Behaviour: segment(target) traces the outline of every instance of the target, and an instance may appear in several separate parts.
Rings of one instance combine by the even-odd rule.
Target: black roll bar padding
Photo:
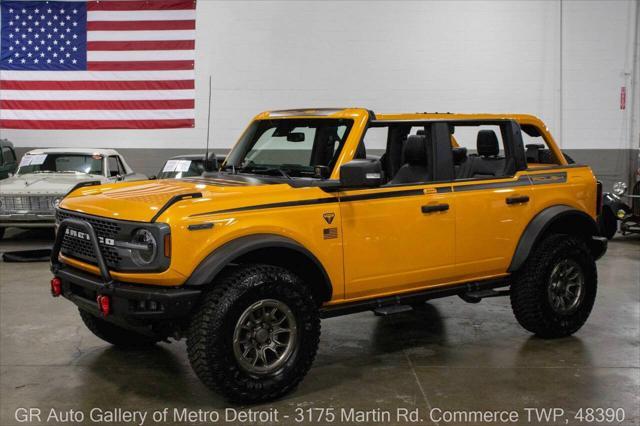
[[[70,226],[81,229],[88,234],[94,250],[101,276],[105,284],[108,285],[112,283],[112,279],[101,251],[95,231],[93,227],[89,222],[83,220],[68,218],[61,221],[58,227],[55,241],[52,249],[51,258],[51,263],[54,269],[54,271],[61,268],[62,265],[58,258],[61,248],[66,229]]]

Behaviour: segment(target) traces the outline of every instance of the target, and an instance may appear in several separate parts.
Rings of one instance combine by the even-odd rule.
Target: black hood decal
[[[282,180],[264,176],[232,174],[226,173],[206,173],[198,177],[190,177],[179,179],[182,181],[190,182],[214,186],[253,186],[269,184],[279,184],[283,183]]]

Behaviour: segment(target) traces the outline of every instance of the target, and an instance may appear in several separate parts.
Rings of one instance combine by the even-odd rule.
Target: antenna
[[[207,129],[206,146],[204,162],[205,166],[205,170],[209,171],[211,167],[211,163],[209,159],[209,144],[210,136],[211,114],[212,92],[212,77],[210,74],[209,79],[209,84],[208,107],[208,116]]]

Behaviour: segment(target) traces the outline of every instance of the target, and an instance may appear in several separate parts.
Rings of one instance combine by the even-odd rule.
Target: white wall
[[[633,62],[636,4],[633,0],[607,1],[555,1],[279,1],[221,1],[199,0],[197,7],[196,129],[149,131],[34,131],[0,130],[1,134],[20,146],[98,146],[128,148],[199,148],[204,145],[206,130],[208,75],[213,74],[213,147],[226,148],[232,145],[250,118],[261,110],[311,106],[364,106],[380,112],[428,111],[491,112],[520,112],[540,115],[566,148],[636,148],[639,142],[629,134],[632,88],[628,87],[628,110],[619,111],[619,87],[630,84]],[[561,7],[563,27],[563,106],[561,111],[560,47],[561,43]]]

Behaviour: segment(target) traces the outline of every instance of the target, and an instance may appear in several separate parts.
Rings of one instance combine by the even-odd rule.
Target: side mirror
[[[377,160],[355,159],[341,166],[340,171],[340,186],[347,188],[363,188],[380,186],[383,182],[383,174],[381,162]]]
[[[156,180],[157,178],[157,176],[156,175],[152,175],[148,177],[148,180]]]

